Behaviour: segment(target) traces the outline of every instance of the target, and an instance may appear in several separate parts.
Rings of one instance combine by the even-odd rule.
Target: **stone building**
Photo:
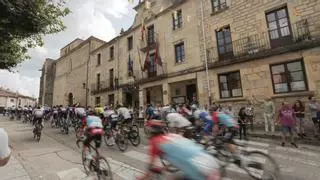
[[[132,27],[91,53],[90,68],[91,100],[90,104],[113,104],[120,103],[136,107],[144,105],[147,103],[157,104],[155,103],[166,104],[173,102],[182,103],[192,100],[192,97],[197,95],[197,72],[190,73],[189,70],[193,69],[203,63],[200,59],[200,46],[198,34],[197,12],[199,4],[195,1],[187,0],[170,0],[156,1],[152,0],[150,4],[150,8],[146,8],[146,2],[142,2],[135,7],[137,13]],[[148,56],[149,66],[143,71],[146,60]],[[143,30],[145,30],[144,36],[142,37]]]
[[[46,105],[53,106],[53,93],[55,76],[56,68],[55,60],[47,58],[44,63],[42,69],[41,68],[42,74],[40,80],[39,102],[42,105]]]
[[[53,88],[53,105],[70,105],[75,103],[79,103],[82,105],[88,105],[88,94],[89,88],[87,87],[88,81],[88,65],[90,56],[89,55],[92,51],[100,46],[106,42],[94,37],[90,37],[85,40],[80,39],[76,39],[64,47],[60,51],[60,57],[55,62],[55,74]]]
[[[236,107],[236,111],[254,96],[261,100],[266,96],[271,97],[276,103],[277,107],[285,100],[292,102],[298,98],[306,102],[309,95],[315,95],[320,99],[320,58],[320,2],[316,0],[263,0],[252,1],[240,0],[164,0],[160,1],[150,0],[141,2],[134,8],[137,12],[132,26],[108,42],[104,42],[92,37],[84,41],[79,39],[72,42],[61,50],[61,55],[56,64],[56,71],[54,83],[53,104],[70,104],[70,102],[78,102],[89,105],[124,104],[137,107],[150,103],[155,104],[182,103],[189,102],[197,98],[201,106],[215,102],[223,105],[232,104]],[[257,117],[261,120],[261,110],[257,108]]]
[[[37,101],[36,98],[31,97],[23,95],[17,92],[14,92],[8,89],[5,89],[0,87],[0,111],[1,113],[4,108],[12,107],[16,107],[20,106],[22,107],[31,105],[32,107],[36,105]]]
[[[292,103],[299,98],[306,103],[308,96],[315,95],[320,99],[320,46],[320,2],[316,0],[293,0],[289,1],[277,0],[252,1],[238,0],[202,0],[204,29],[200,33],[200,42],[206,42],[201,45],[201,57],[206,57],[208,61],[210,83],[212,84],[210,91],[213,101],[224,104],[232,103],[238,109],[247,103],[247,100],[253,100],[253,96],[262,99],[266,96],[272,98],[278,107],[286,100]],[[207,90],[202,85],[198,86],[200,103],[206,103],[208,94]],[[199,73],[199,76],[205,76],[205,71]],[[198,19],[202,19],[200,14]],[[259,110],[257,114],[262,114]]]

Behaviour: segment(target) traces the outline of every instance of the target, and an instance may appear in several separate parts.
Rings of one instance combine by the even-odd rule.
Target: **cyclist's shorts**
[[[95,146],[96,148],[100,148],[101,144],[102,136],[104,133],[103,129],[101,128],[90,128],[92,129],[88,129],[88,132],[86,140],[85,139],[84,144],[85,146],[89,146],[89,145],[93,139],[94,143],[95,141]]]
[[[233,141],[233,137],[236,136],[237,131],[235,130],[237,129],[231,128],[227,128],[225,134],[223,138],[223,141],[227,143],[232,143]]]

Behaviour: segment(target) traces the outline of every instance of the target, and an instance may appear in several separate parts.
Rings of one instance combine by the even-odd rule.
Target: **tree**
[[[43,36],[49,34],[57,33],[64,30],[66,28],[61,19],[71,12],[69,9],[65,7],[65,2],[62,0],[0,0],[0,69],[6,69],[10,70],[18,64],[23,61],[30,58],[27,54],[28,49],[34,47],[43,45]]]

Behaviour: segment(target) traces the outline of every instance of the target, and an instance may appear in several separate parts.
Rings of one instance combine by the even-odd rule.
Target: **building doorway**
[[[69,93],[68,98],[68,102],[69,106],[72,106],[73,104],[73,94],[71,93]]]
[[[112,105],[114,108],[114,94],[110,94],[112,95],[108,95],[108,105]]]
[[[194,84],[189,84],[191,85],[187,85],[186,88],[186,93],[188,102],[191,103],[193,100],[193,96],[196,95],[197,91],[196,85]]]
[[[146,94],[147,104],[150,104],[151,102],[151,98],[150,91],[147,91]]]
[[[131,106],[132,108],[132,93],[125,93],[126,95],[125,99],[126,97],[126,106],[129,106],[127,107]]]

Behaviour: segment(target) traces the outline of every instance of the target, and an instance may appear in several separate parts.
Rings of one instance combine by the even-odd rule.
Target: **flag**
[[[130,73],[131,72],[132,74],[133,70],[133,60],[132,62],[131,57],[129,53],[128,66],[128,72]]]
[[[141,27],[141,33],[140,31],[141,35],[140,40],[143,41],[144,41],[145,32],[146,30],[144,22],[144,20],[142,20]]]
[[[159,42],[160,41],[156,42],[155,57],[155,63],[159,65],[160,66],[162,66],[162,62],[159,52]]]
[[[143,71],[145,71],[149,69],[150,63],[149,53],[149,49],[147,49],[145,62],[144,63]]]

